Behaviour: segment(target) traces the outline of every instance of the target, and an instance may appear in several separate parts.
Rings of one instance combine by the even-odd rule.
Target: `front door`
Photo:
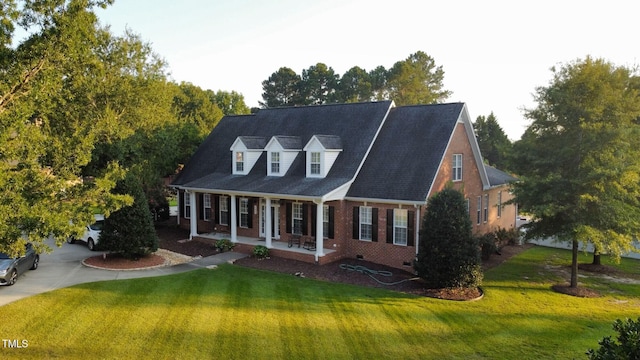
[[[271,227],[272,233],[271,235],[272,239],[280,239],[279,214],[279,202],[276,200],[271,200]],[[263,198],[261,201],[260,222],[260,237],[266,237],[265,228],[265,223],[266,213],[265,209],[266,207],[266,203]]]

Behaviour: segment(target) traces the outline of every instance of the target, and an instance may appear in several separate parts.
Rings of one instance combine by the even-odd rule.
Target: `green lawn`
[[[584,352],[605,335],[613,335],[611,324],[617,318],[640,317],[640,286],[619,284],[595,278],[580,279],[607,295],[594,299],[577,298],[555,293],[549,287],[562,279],[555,273],[569,263],[570,252],[561,250],[534,247],[484,275],[485,298],[475,302],[456,302],[410,296],[389,291],[329,283],[228,265],[165,277],[92,283],[71,287],[32,297],[1,307],[0,338],[28,340],[28,347],[19,349],[0,348],[0,358],[69,359],[129,358],[134,359],[378,359],[586,359]],[[640,278],[640,261],[625,259],[622,268],[634,277]]]

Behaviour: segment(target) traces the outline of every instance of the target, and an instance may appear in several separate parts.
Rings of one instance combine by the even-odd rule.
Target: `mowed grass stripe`
[[[3,338],[30,340],[28,349],[1,350],[1,358],[22,358],[109,359],[120,358],[159,359],[247,359],[251,358],[342,359],[364,358],[451,359],[500,359],[579,358],[603,336],[612,334],[611,323],[617,318],[640,316],[640,287],[614,284],[595,277],[580,278],[583,282],[598,286],[605,296],[595,299],[576,298],[552,292],[550,287],[558,276],[552,266],[569,263],[570,252],[533,248],[485,274],[485,298],[477,302],[455,302],[415,297],[383,290],[336,284],[228,265],[163,277],[84,284],[32,297],[1,307]],[[624,259],[621,268],[635,270],[639,261]]]

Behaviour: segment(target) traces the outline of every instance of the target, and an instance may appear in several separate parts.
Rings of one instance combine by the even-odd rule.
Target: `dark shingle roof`
[[[330,150],[338,150],[342,149],[342,142],[340,137],[339,136],[327,135],[315,135],[316,139],[320,142],[325,149]]]
[[[287,136],[277,135],[279,136],[275,136],[275,137],[280,145],[286,150],[301,150],[302,148],[302,141],[300,137],[298,136]]]
[[[352,180],[391,105],[390,101],[379,102],[264,109],[252,115],[230,116],[224,117],[205,140],[172,184],[178,186],[197,189],[226,190],[230,192],[248,192],[270,194],[309,196],[322,196]],[[290,136],[299,137],[302,144],[306,144],[314,134],[326,134],[349,140],[342,143],[343,149],[325,178],[306,178],[304,151],[299,153],[284,177],[268,177],[266,169],[267,164],[265,152],[261,155],[251,171],[246,175],[232,175],[231,145],[240,136],[262,137],[268,139],[274,136]]]
[[[264,149],[265,145],[266,145],[267,141],[264,137],[250,136],[240,136],[239,138],[243,143],[247,149],[258,150],[260,149]]]
[[[498,169],[491,166],[485,164],[485,168],[488,178],[490,186],[495,186],[504,185],[518,180],[518,179]]]
[[[399,107],[392,109],[359,174],[348,192],[347,197],[370,199],[389,199],[409,201],[425,201],[459,117],[463,109],[464,103],[441,104]]]

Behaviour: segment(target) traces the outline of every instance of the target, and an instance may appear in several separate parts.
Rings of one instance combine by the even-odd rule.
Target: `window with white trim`
[[[323,205],[323,237],[328,238],[329,238],[329,206],[327,205]]]
[[[293,226],[292,233],[298,235],[302,235],[303,213],[303,204],[301,203],[293,203],[292,206],[292,224]]]
[[[190,217],[191,209],[190,194],[186,192],[185,192],[183,197],[184,199],[184,218],[189,219]]]
[[[320,175],[321,173],[321,153],[319,152],[311,152],[310,155],[310,174],[313,175]]]
[[[237,172],[241,173],[244,172],[244,152],[239,152],[241,151],[237,152],[236,153],[235,158],[236,172]]]
[[[452,180],[455,181],[461,181],[462,179],[462,154],[454,154],[453,156],[452,173]]]
[[[248,199],[246,198],[241,198],[239,201],[240,223],[240,227],[247,228],[249,227],[249,212]]]
[[[279,174],[280,172],[280,152],[271,152],[271,173],[274,174]]]
[[[486,223],[488,220],[488,211],[489,195],[485,193],[484,198],[483,217],[483,221]]]
[[[498,192],[497,209],[497,217],[500,218],[502,213],[502,191],[500,191]]]
[[[211,195],[209,194],[204,194],[203,197],[203,219],[206,221],[210,221],[211,217]]]
[[[393,226],[394,234],[393,243],[396,245],[407,245],[408,229],[408,211],[405,209],[394,209],[394,222]]]
[[[360,206],[359,209],[360,233],[359,240],[372,240],[372,228],[373,230],[372,221],[372,208],[368,206]]]
[[[482,198],[483,197],[479,196],[477,198],[477,224],[479,225],[481,222],[481,218],[482,202]]]
[[[229,225],[229,217],[228,200],[228,196],[220,196],[219,199],[219,224],[224,225]]]

